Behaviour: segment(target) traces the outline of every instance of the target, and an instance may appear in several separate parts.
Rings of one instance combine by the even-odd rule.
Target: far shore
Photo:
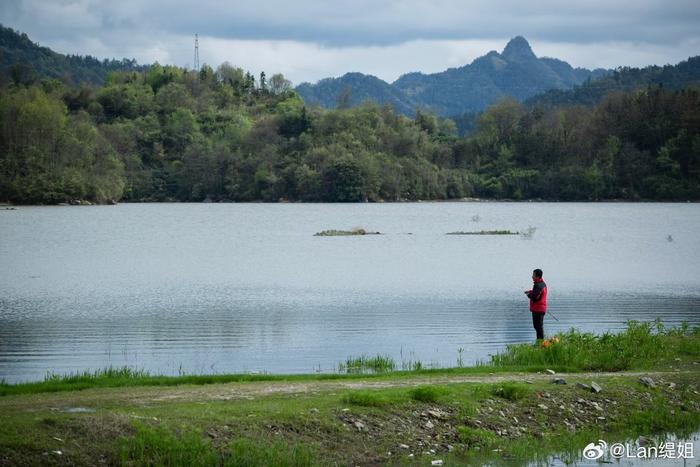
[[[137,201],[94,202],[82,200],[76,203],[38,204],[18,204],[7,202],[0,202],[0,210],[4,207],[52,207],[111,206],[122,204],[267,204],[271,205],[280,204],[304,204],[313,205],[317,204],[340,205],[367,204],[404,204],[419,203],[423,204],[436,203],[518,203],[565,204],[699,204],[700,200],[678,200],[674,201],[662,200],[629,200],[621,199],[599,200],[557,200],[535,199],[522,200],[508,199],[462,198],[463,199],[413,200],[389,200],[346,202],[329,202],[313,201],[315,202],[281,200],[273,202],[259,200],[247,201],[183,201],[173,200],[155,201],[151,200]]]

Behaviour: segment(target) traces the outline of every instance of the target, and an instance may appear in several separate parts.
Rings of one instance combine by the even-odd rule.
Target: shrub
[[[457,429],[459,440],[471,448],[477,447],[487,449],[497,445],[498,439],[495,433],[482,429],[463,426],[459,426]]]
[[[511,401],[516,401],[525,398],[533,392],[532,388],[524,384],[518,383],[504,383],[497,386],[492,389],[492,394]]]
[[[419,386],[409,391],[409,396],[414,400],[422,402],[436,402],[444,393],[444,389],[434,386]]]
[[[616,334],[607,333],[597,336],[590,333],[583,333],[573,329],[544,342],[539,347],[527,344],[509,345],[505,351],[492,356],[491,363],[496,366],[543,366],[582,370],[618,371],[636,368],[647,368],[675,353],[697,354],[700,344],[696,334],[688,331],[686,327],[667,329],[658,321],[642,323],[634,321],[628,321],[625,331]]]

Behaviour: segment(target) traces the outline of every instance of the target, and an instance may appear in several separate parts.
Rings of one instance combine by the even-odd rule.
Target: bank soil
[[[680,427],[698,430],[700,371],[555,374],[512,374],[390,377],[383,379],[324,381],[233,383],[196,386],[116,388],[0,397],[0,412],[8,416],[0,433],[0,465],[55,464],[59,465],[138,464],[149,459],[124,459],[119,455],[140,428],[165,429],[180,437],[191,431],[199,434],[206,445],[223,454],[236,439],[247,438],[264,447],[274,444],[309,447],[318,465],[374,465],[464,459],[479,453],[503,460],[515,455],[512,447],[520,443],[546,442],[556,436],[595,432],[629,434],[628,427],[649,435]],[[425,397],[416,395],[415,388],[427,388]],[[600,393],[590,388],[595,381]]]

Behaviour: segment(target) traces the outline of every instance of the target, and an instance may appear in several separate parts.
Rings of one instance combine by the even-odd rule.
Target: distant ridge
[[[337,107],[342,95],[346,92],[350,105],[357,105],[368,100],[381,104],[390,103],[396,112],[408,115],[415,113],[416,104],[401,90],[374,76],[353,72],[346,74],[339,78],[326,78],[315,84],[303,83],[295,88],[308,104],[317,104],[324,107],[333,108]]]
[[[642,68],[620,68],[606,75],[595,80],[588,80],[572,89],[566,90],[550,90],[538,95],[534,96],[526,101],[526,105],[552,107],[566,105],[596,105],[605,95],[615,91],[627,91],[642,87],[661,87],[672,90],[679,90],[689,86],[700,86],[700,56],[694,56],[675,65],[655,66],[649,66]]]
[[[525,37],[517,36],[510,40],[501,53],[492,51],[467,65],[432,74],[414,72],[403,75],[392,84],[360,73],[349,73],[339,78],[327,78],[315,84],[303,83],[295,88],[308,104],[331,108],[336,107],[341,92],[350,93],[350,104],[356,105],[369,98],[380,104],[391,104],[399,112],[412,116],[417,109],[426,109],[443,116],[448,116],[480,111],[500,98],[510,96],[521,101],[551,89],[567,90],[586,81],[605,75],[609,71],[600,69],[593,71],[581,68],[575,68],[563,61],[551,58],[537,58]]]
[[[103,84],[108,73],[114,71],[144,70],[146,66],[139,66],[134,59],[108,60],[100,60],[91,56],[65,55],[57,53],[46,47],[42,47],[35,43],[25,34],[0,25],[0,75],[3,79],[24,82],[35,79],[50,78],[58,79],[70,84],[88,84],[99,85]]]

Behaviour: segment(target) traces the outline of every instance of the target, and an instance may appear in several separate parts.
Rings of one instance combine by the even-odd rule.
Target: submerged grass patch
[[[110,379],[114,380],[125,379],[123,380],[139,379],[152,376],[148,372],[143,369],[133,368],[126,366],[121,367],[109,367],[102,369],[94,370],[90,370],[62,375],[54,373],[47,373],[44,379],[44,383],[53,383],[57,382],[64,383],[76,383],[87,382],[104,379]]]
[[[513,232],[509,230],[482,230],[480,231],[460,231],[450,232],[445,235],[519,235],[519,232]]]
[[[396,363],[390,356],[378,354],[374,356],[362,355],[358,357],[348,357],[345,362],[338,365],[338,371],[342,373],[366,373],[370,372],[375,373],[382,373],[392,371],[396,369]]]

